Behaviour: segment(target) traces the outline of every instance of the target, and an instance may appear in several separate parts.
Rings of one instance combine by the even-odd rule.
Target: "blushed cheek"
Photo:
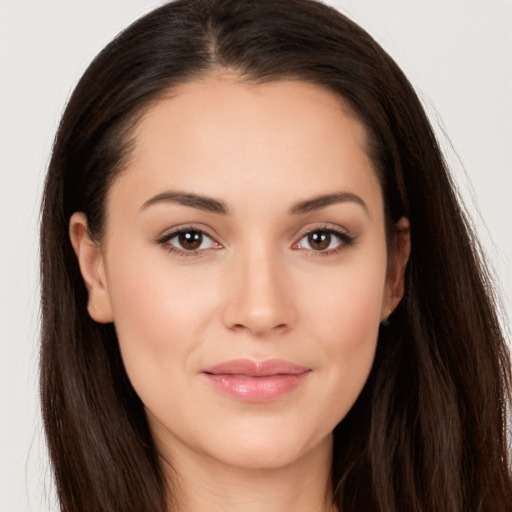
[[[359,318],[351,317],[353,322],[350,327],[342,331],[340,335],[331,338],[331,345],[329,349],[330,363],[328,379],[330,385],[325,388],[330,390],[326,397],[326,403],[328,414],[332,418],[331,425],[336,425],[346,416],[357,400],[367,381],[373,365],[377,343],[378,327],[371,325],[362,314]],[[358,323],[361,319],[364,323]]]
[[[334,393],[332,398],[334,407],[340,411],[340,418],[346,414],[357,398],[367,379],[373,364],[377,343],[383,292],[383,278],[380,272],[372,272],[367,266],[367,276],[358,272],[357,277],[343,279],[332,289],[331,298],[317,313],[320,321],[317,325],[325,327],[323,339],[325,355],[331,361],[330,370]]]
[[[348,275],[342,275],[336,280],[332,280],[329,287],[314,303],[317,304],[315,316],[322,319],[323,325],[330,326],[334,336],[336,332],[345,340],[351,340],[356,346],[368,338],[374,338],[370,335],[377,331],[380,320],[384,291],[384,279],[383,272],[378,272],[368,266],[361,272],[352,272]]]
[[[109,274],[109,289],[113,311],[114,322],[122,358],[129,378],[136,391],[140,396],[140,388],[145,388],[150,376],[156,379],[159,372],[165,372],[167,358],[166,353],[169,349],[169,338],[172,332],[169,328],[172,324],[172,318],[165,314],[166,304],[162,302],[162,285],[155,279],[154,272],[148,271],[147,267],[141,264],[136,257],[136,253],[132,251],[129,259],[117,257],[118,264],[111,266]],[[111,259],[115,262],[115,254]],[[159,361],[159,365],[154,364]]]
[[[179,274],[172,274],[168,268],[156,265],[139,266],[120,268],[113,272],[111,294],[114,312],[114,321],[124,362],[128,372],[157,376],[168,378],[170,372],[175,371],[178,364],[186,362],[186,356],[200,344],[202,330],[213,310],[215,293],[207,289],[198,294],[198,288],[192,280]]]

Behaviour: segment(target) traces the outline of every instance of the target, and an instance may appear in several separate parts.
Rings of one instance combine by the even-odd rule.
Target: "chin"
[[[293,432],[283,424],[282,428],[275,427],[270,431],[263,428],[241,433],[230,433],[218,439],[210,438],[207,445],[203,446],[203,450],[213,459],[227,466],[251,470],[270,470],[283,468],[317,455],[325,456],[332,453],[332,432],[313,435],[307,432]]]

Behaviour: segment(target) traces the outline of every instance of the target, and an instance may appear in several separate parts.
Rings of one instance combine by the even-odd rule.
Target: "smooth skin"
[[[148,420],[163,460],[171,461],[174,471],[163,461],[183,511],[280,512],[330,511],[330,475],[333,429],[355,402],[368,377],[374,358],[380,321],[392,312],[402,298],[404,273],[410,246],[408,220],[399,219],[395,243],[387,247],[382,191],[366,150],[366,131],[342,101],[320,87],[298,81],[283,81],[254,86],[228,73],[220,73],[182,85],[151,107],[136,127],[134,149],[125,170],[117,178],[108,196],[106,230],[101,242],[89,239],[85,214],[76,212],[70,221],[70,235],[89,294],[89,313],[96,322],[114,322],[127,374],[146,409]],[[301,386],[273,400],[260,403],[242,401],[222,393],[205,378],[204,369],[239,357],[258,361],[279,358],[311,369]]]

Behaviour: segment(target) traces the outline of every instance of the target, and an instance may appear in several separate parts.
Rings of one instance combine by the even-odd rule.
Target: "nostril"
[[[281,323],[273,326],[265,325],[248,324],[240,323],[236,323],[228,327],[233,331],[249,331],[258,336],[263,335],[272,331],[274,333],[278,332],[280,333],[288,330],[289,326],[287,323]]]

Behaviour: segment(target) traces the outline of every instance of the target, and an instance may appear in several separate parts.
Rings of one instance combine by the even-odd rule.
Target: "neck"
[[[173,491],[173,503],[178,505],[176,509],[180,512],[223,512],[227,510],[231,512],[324,512],[335,512],[332,502],[331,475],[332,449],[332,439],[327,439],[324,443],[292,463],[283,467],[271,468],[246,468],[234,467],[190,451],[173,450],[168,456],[173,465],[164,462],[164,472]]]

